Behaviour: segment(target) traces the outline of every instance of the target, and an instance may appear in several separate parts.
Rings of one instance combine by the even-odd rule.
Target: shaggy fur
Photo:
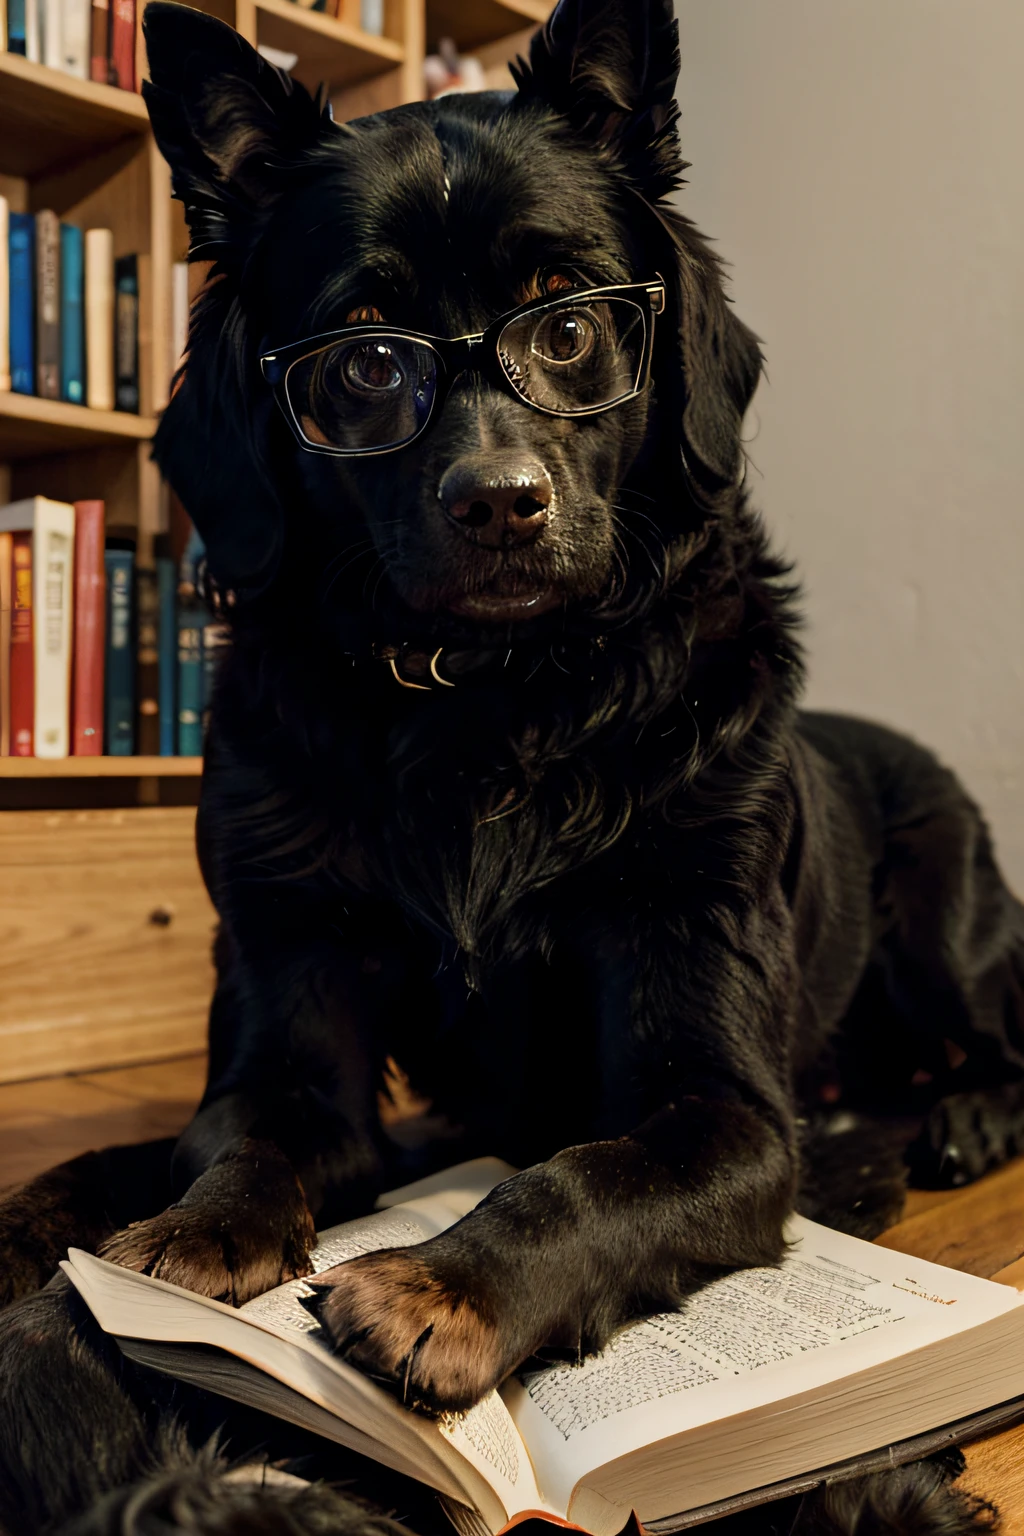
[[[796,710],[803,682],[794,587],[743,492],[740,424],[761,372],[760,348],[726,302],[717,258],[667,198],[680,185],[675,26],[666,0],[563,0],[517,69],[518,91],[424,102],[344,126],[216,20],[155,0],[144,18],[152,72],[145,99],[190,225],[193,256],[216,264],[191,317],[188,359],[157,435],[156,458],[206,539],[212,588],[233,631],[212,710],[199,821],[199,857],[220,920],[207,1092],[173,1159],[177,1205],[165,1211],[164,1169],[111,1198],[104,1169],[80,1160],[0,1208],[13,1294],[45,1282],[65,1242],[100,1243],[121,1262],[235,1301],[304,1267],[313,1227],[366,1209],[377,1190],[463,1156],[493,1151],[524,1169],[451,1231],[419,1247],[355,1260],[332,1275],[320,1311],[336,1346],[424,1413],[464,1408],[540,1349],[577,1357],[730,1268],[774,1262],[791,1205],[870,1234],[898,1213],[908,1157],[919,1179],[957,1183],[1012,1151],[1023,1120],[1024,914],[1002,883],[979,812],[931,754],[881,727]],[[458,378],[427,432],[399,453],[354,460],[303,452],[259,371],[262,353],[370,317],[436,337],[465,337],[536,294],[662,278],[650,388],[607,413],[571,420],[542,415],[472,371]],[[146,1412],[104,1366],[118,1408],[82,1416],[67,1389],[67,1443],[80,1449],[101,1423],[113,1469],[82,1485],[81,1507],[128,1509],[118,1481],[145,1474],[145,1531],[179,1498],[182,1529],[229,1529],[185,1471],[150,1455]],[[806,1530],[975,1530],[978,1517],[927,1470],[808,1505]],[[38,1365],[17,1367],[18,1390],[40,1424],[62,1374],[101,1371],[61,1318],[59,1297],[36,1315]],[[389,1135],[379,1099],[393,1058],[431,1111],[418,1134]],[[40,1439],[5,1504],[50,1496]],[[260,1516],[318,1530],[314,1495]],[[530,528],[503,494],[526,486]],[[23,1340],[26,1314],[14,1307],[6,1331]]]

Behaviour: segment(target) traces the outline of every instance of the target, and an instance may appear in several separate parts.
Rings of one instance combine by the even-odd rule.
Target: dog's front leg
[[[302,949],[255,952],[249,945],[239,960],[237,945],[221,944],[219,984],[211,1016],[211,1076],[202,1105],[176,1148],[173,1173],[180,1199],[159,1214],[114,1234],[98,1249],[102,1257],[238,1306],[280,1282],[306,1274],[315,1237],[314,1216],[327,1207],[333,1220],[368,1209],[382,1178],[375,1107],[375,1057],[355,957],[309,943]]]
[[[673,1307],[690,1291],[727,1269],[775,1262],[783,1251],[782,1228],[794,1195],[795,1157],[786,1078],[792,968],[773,957],[763,965],[755,958],[765,914],[752,914],[746,941],[732,921],[732,941],[714,932],[659,951],[663,961],[636,979],[633,1019],[622,1023],[638,1046],[646,1104],[658,1106],[625,1136],[571,1147],[506,1182],[466,1219],[428,1243],[356,1259],[328,1274],[319,1313],[338,1350],[379,1379],[391,1381],[407,1403],[429,1412],[465,1409],[540,1348],[554,1348],[579,1358],[600,1348],[627,1321]],[[775,937],[787,945],[784,920]]]

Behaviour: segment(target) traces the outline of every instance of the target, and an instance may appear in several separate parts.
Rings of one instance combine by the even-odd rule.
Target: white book
[[[9,344],[9,323],[10,301],[9,274],[9,205],[7,199],[0,194],[0,391],[9,391],[11,387]]]
[[[361,0],[360,13],[360,23],[362,31],[375,36],[382,36],[384,29],[384,5],[383,0]]]
[[[90,0],[61,0],[62,8],[63,69],[67,73],[81,79],[89,79],[91,7]]]
[[[64,69],[63,20],[64,0],[38,0],[39,8],[41,35],[40,40],[42,62],[48,67],[59,70]]]
[[[616,1536],[634,1511],[643,1525],[668,1532],[740,1495],[771,1498],[788,1478],[807,1485],[871,1462],[888,1465],[923,1453],[913,1438],[981,1413],[1004,1423],[1024,1387],[1024,1298],[1012,1288],[938,1266],[791,1217],[786,1255],[778,1265],[728,1274],[687,1298],[679,1309],[626,1327],[595,1359],[522,1369],[466,1413],[431,1421],[412,1412],[332,1352],[321,1327],[302,1301],[313,1294],[309,1280],[292,1281],[235,1309],[72,1249],[64,1269],[100,1324],[136,1360],[311,1429],[438,1489],[461,1536],[496,1533],[517,1516],[536,1514],[572,1521],[594,1536]],[[483,1158],[389,1197],[386,1210],[323,1232],[311,1258],[319,1284],[338,1278],[340,1265],[365,1252],[427,1240],[458,1220],[510,1169]]]
[[[74,508],[70,505],[35,496],[0,508],[0,532],[32,532],[33,579],[34,755],[40,758],[62,758],[68,756],[73,618]]]
[[[114,349],[114,263],[113,232],[108,229],[86,229],[84,236],[86,373],[86,403],[92,409],[113,410],[115,402]]]
[[[25,55],[28,61],[38,63],[42,62],[41,41],[41,12],[43,0],[25,0]]]
[[[184,360],[188,342],[188,329],[190,308],[189,301],[189,264],[184,261],[174,262],[172,268],[172,313],[171,338],[170,377],[174,375]]]

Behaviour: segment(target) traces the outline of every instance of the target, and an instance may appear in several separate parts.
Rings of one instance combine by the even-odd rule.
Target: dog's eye
[[[595,340],[595,326],[585,313],[578,311],[560,311],[541,317],[533,336],[531,351],[546,362],[564,365],[581,361],[592,350]]]
[[[404,375],[396,360],[391,346],[384,342],[369,341],[357,344],[346,350],[341,362],[341,371],[345,385],[353,394],[370,395],[395,389],[404,382]]]

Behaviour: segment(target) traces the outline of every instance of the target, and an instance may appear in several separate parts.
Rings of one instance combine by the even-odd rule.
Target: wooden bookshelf
[[[165,778],[200,777],[202,770],[202,757],[122,756],[73,757],[50,759],[15,757],[0,757],[0,780],[37,779],[89,779],[146,777]]]
[[[125,412],[97,410],[61,401],[46,400],[36,396],[0,391],[0,459],[11,461],[79,449],[130,444],[151,439],[156,423],[151,419]]]
[[[73,77],[0,50],[0,171],[12,176],[32,179],[127,140],[144,138],[148,131],[148,113],[139,95]]]
[[[469,0],[426,0],[426,52],[435,51],[441,38],[451,37],[462,52],[470,52],[484,45],[497,42],[528,27],[533,29],[545,21],[552,8],[547,0]]]

